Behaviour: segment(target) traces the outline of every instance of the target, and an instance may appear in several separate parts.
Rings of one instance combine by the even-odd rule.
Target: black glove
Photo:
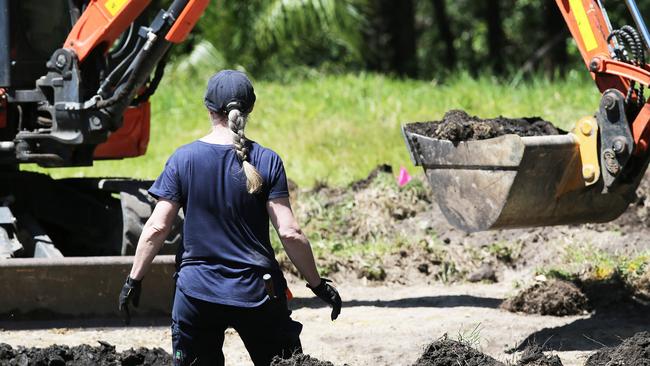
[[[322,277],[319,285],[313,288],[311,288],[307,283],[307,287],[311,289],[315,295],[325,302],[332,306],[331,321],[335,320],[340,313],[342,305],[342,301],[340,296],[337,290],[330,284],[332,281]]]
[[[138,307],[139,303],[140,296],[141,290],[141,280],[135,280],[128,276],[119,296],[119,310],[124,313],[125,321],[126,325],[130,325],[129,301],[134,305],[132,306]]]

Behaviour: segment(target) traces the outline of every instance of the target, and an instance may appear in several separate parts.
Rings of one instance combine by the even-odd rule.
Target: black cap
[[[227,106],[233,102],[237,103],[240,110],[244,113],[249,113],[252,111],[256,98],[252,84],[248,77],[243,72],[232,70],[222,70],[209,79],[204,99],[204,103],[209,110],[216,112],[223,113],[227,112]]]

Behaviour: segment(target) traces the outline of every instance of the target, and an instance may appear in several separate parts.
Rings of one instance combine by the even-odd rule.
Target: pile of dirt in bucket
[[[563,366],[563,365],[560,359],[557,355],[548,356],[543,353],[543,347],[538,345],[534,345],[525,349],[520,359],[516,365],[519,366]]]
[[[438,340],[430,344],[413,366],[455,366],[459,365],[470,366],[503,366],[504,364],[489,356],[478,351],[465,343],[449,339],[447,337],[443,337]]]
[[[515,134],[521,136],[534,136],[555,135],[564,133],[551,123],[538,117],[520,118],[511,118],[499,117],[491,119],[481,119],[475,116],[471,116],[461,110],[451,110],[446,113],[441,121],[421,122],[411,123],[406,126],[406,130],[425,136],[457,142],[472,140],[480,140],[492,138],[508,134]]]
[[[334,366],[333,363],[326,361],[321,361],[315,358],[305,354],[296,354],[286,360],[276,356],[271,362],[271,366]]]
[[[19,347],[15,348],[0,342],[0,365],[35,365],[62,366],[66,365],[75,366],[89,365],[112,366],[134,366],[138,365],[157,366],[170,365],[172,360],[170,355],[160,348],[149,349],[145,348],[130,349],[120,353],[116,352],[115,347],[105,342],[99,342],[100,346],[91,346],[86,344],[72,347],[55,345],[44,348],[31,348]]]
[[[650,332],[640,332],[630,338],[626,339],[623,343],[616,347],[609,347],[602,349],[589,357],[584,366],[614,366],[619,365],[642,366],[646,366],[650,365]]]
[[[523,290],[513,297],[506,300],[501,306],[504,309],[513,312],[520,312],[524,313],[557,316],[578,315],[590,310],[588,298],[576,285],[569,281],[557,280],[551,280],[549,281],[539,282]]]

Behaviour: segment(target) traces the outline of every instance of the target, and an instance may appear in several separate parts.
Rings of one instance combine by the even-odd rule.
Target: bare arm
[[[307,281],[310,287],[314,288],[320,284],[321,280],[317,270],[311,247],[309,241],[302,231],[293,214],[290,203],[289,198],[278,198],[267,201],[267,208],[271,221],[277,232],[287,254],[292,262]]]
[[[173,221],[177,215],[180,208],[179,203],[161,198],[156,205],[152,214],[145,224],[137,246],[133,266],[130,273],[131,278],[137,280],[141,280],[148,271],[153,260],[161,248],[170,231]]]

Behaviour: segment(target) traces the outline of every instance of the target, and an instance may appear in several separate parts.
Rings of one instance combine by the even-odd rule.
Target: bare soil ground
[[[499,309],[500,302],[513,291],[509,284],[414,285],[410,286],[393,285],[373,286],[342,284],[339,289],[346,302],[340,318],[334,322],[329,321],[329,311],[305,289],[301,280],[290,284],[297,297],[292,303],[294,318],[305,325],[302,336],[305,352],[322,361],[329,361],[337,365],[412,365],[423,353],[428,345],[447,333],[450,339],[474,339],[475,347],[502,362],[517,361],[522,352],[508,353],[519,348],[523,351],[529,343],[543,343],[568,366],[583,365],[589,356],[604,345],[613,346],[636,333],[650,328],[647,311],[622,309],[621,312],[562,317],[516,314]],[[85,344],[97,345],[97,341],[102,340],[114,345],[119,352],[134,347],[161,348],[171,352],[169,320],[136,319],[136,325],[126,328],[117,320],[29,322],[0,324],[0,342],[16,345],[45,347],[54,344],[78,345]],[[224,349],[229,365],[250,365],[246,351],[235,333],[228,331]]]

